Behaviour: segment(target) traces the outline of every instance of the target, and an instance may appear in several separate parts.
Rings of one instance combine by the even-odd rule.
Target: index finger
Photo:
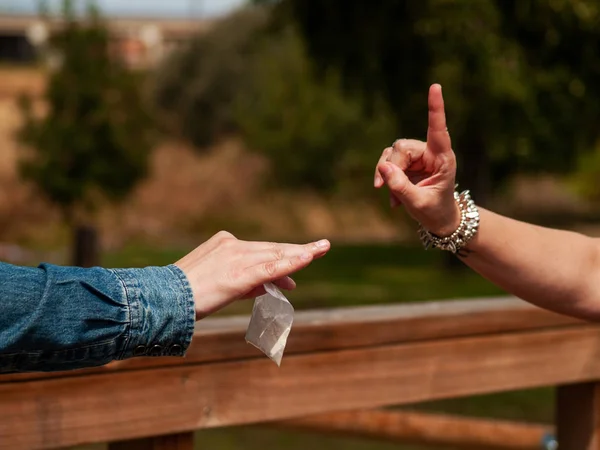
[[[325,255],[329,250],[331,245],[328,240],[324,239],[317,242],[302,245],[281,243],[263,242],[248,242],[244,244],[248,251],[244,255],[244,264],[248,267],[267,262],[288,259],[307,253],[311,254],[313,258],[317,259]]]
[[[427,141],[428,146],[433,152],[442,153],[451,152],[451,142],[447,127],[442,90],[440,84],[435,84],[430,87],[428,100],[429,114]]]

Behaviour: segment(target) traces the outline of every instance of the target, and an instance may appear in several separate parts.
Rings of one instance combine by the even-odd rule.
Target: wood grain
[[[338,411],[362,409],[550,385],[578,383],[600,378],[600,328],[592,326],[578,327],[410,343],[284,357],[281,369],[265,358],[232,362],[217,362],[135,371],[129,371],[0,385],[0,449],[23,450],[49,449],[86,443],[133,439],[205,428],[274,421]]]
[[[508,421],[461,417],[438,414],[430,414],[411,411],[368,410],[333,413],[279,422],[276,426],[295,430],[339,435],[349,437],[367,438],[405,444],[429,445],[464,449],[487,450],[539,450],[543,437],[552,431],[550,426],[535,424],[525,424]]]
[[[486,298],[477,299],[380,306],[329,309],[297,312],[286,350],[286,356],[322,351],[341,350],[463,336],[470,336],[557,327],[583,325],[582,321],[540,309],[515,298]],[[99,368],[63,373],[0,375],[0,383],[5,382],[80,375],[147,368],[265,357],[256,349],[243,340],[250,317],[228,317],[209,319],[198,322],[193,342],[185,358],[139,358],[118,362]]]

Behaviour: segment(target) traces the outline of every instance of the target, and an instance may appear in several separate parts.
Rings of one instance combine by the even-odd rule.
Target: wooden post
[[[98,231],[94,226],[80,225],[73,230],[73,242],[72,246],[73,256],[72,255],[73,265],[87,268],[99,265],[99,240]]]
[[[134,440],[118,442],[112,443],[108,445],[108,450],[194,450],[194,432],[186,432],[177,434]]]
[[[600,450],[600,382],[595,382],[560,386],[557,388],[556,409],[556,418],[557,438],[560,450]]]

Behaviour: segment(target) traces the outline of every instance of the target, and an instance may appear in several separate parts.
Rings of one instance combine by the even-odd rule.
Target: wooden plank
[[[467,336],[555,327],[583,325],[582,321],[543,310],[517,299],[504,297],[473,300],[462,300],[379,306],[329,309],[297,312],[285,355],[301,354],[319,351],[349,349],[462,336]],[[228,317],[202,320],[197,325],[197,331],[186,358],[141,358],[117,362],[104,367],[64,373],[36,374],[21,374],[0,376],[0,383],[5,382],[65,376],[77,376],[119,370],[127,370],[248,358],[265,358],[259,351],[245,342],[244,336],[250,317]]]
[[[49,449],[87,443],[131,439],[207,428],[274,421],[330,412],[378,407],[495,392],[586,381],[600,378],[600,328],[592,326],[453,339],[284,357],[281,369],[265,358],[233,362],[204,364],[18,383],[4,383],[0,388],[0,449],[23,450]]]
[[[591,382],[582,384],[562,385],[557,388],[556,422],[558,442],[561,450],[600,450],[600,382]]]
[[[108,444],[108,450],[194,450],[194,432],[187,432],[177,434],[127,441],[116,442]]]
[[[408,411],[365,410],[333,413],[279,422],[274,426],[304,431],[380,440],[404,444],[430,445],[464,449],[511,450],[539,450],[544,436],[553,432],[550,426],[536,424],[526,424],[508,421],[461,417],[438,414],[431,414]]]

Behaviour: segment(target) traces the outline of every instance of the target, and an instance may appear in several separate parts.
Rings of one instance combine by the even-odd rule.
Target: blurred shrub
[[[379,101],[365,106],[360,99],[344,91],[336,72],[330,72],[324,77],[316,77],[300,36],[291,25],[271,27],[267,8],[249,8],[221,22],[208,34],[196,37],[190,45],[167,62],[157,78],[156,94],[158,103],[167,114],[175,130],[201,149],[229,133],[240,133],[251,148],[266,155],[272,163],[274,181],[289,187],[307,187],[327,192],[341,186],[346,190],[360,182],[356,174],[370,178],[375,156],[394,136],[390,115]],[[351,180],[344,187],[337,180]]]
[[[335,72],[331,72],[321,79],[316,77],[299,36],[292,27],[287,27],[275,38],[266,40],[249,65],[247,84],[236,99],[236,118],[241,130],[251,146],[265,153],[273,163],[274,174],[278,182],[292,186],[309,186],[322,190],[327,190],[338,185],[335,180],[344,180],[349,173],[361,172],[374,164],[374,152],[390,143],[393,135],[393,127],[383,108],[369,118],[365,113],[366,109],[360,100],[345,93]]]
[[[155,84],[155,102],[166,115],[171,131],[176,132],[192,142],[200,150],[205,149],[221,137],[239,130],[235,117],[233,103],[240,91],[250,63],[259,46],[260,36],[267,23],[268,16],[264,10],[259,8],[251,8],[243,11],[221,21],[206,34],[197,35],[181,50],[170,56],[158,71]]]

